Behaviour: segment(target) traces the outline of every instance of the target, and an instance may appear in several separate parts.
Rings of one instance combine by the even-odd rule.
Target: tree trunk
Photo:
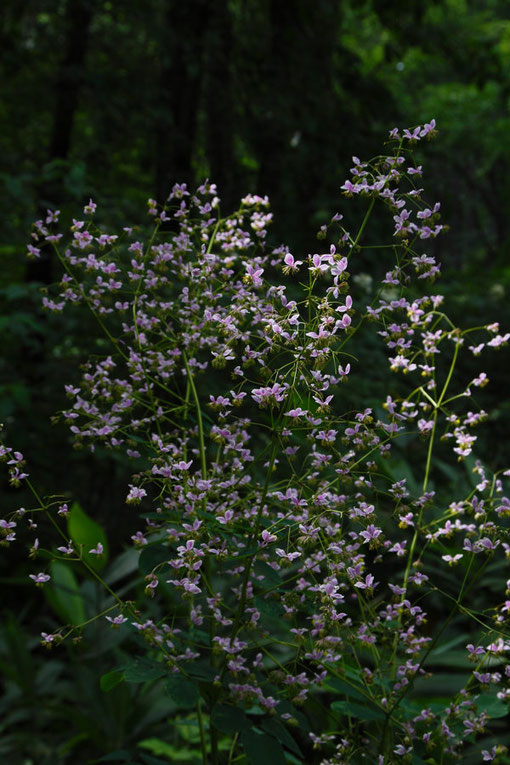
[[[79,100],[80,89],[84,80],[86,55],[88,46],[89,32],[94,10],[94,0],[68,0],[66,8],[65,41],[65,50],[58,69],[55,84],[55,106],[52,129],[49,141],[48,161],[67,159],[71,146],[73,123]],[[59,171],[54,177],[39,184],[37,190],[39,217],[45,217],[47,207],[59,205],[62,200],[62,175]],[[43,246],[40,258],[29,262],[26,271],[26,281],[48,284],[52,282],[52,265],[51,248]]]
[[[198,106],[202,72],[204,39],[210,5],[209,0],[169,0],[166,5],[161,37],[159,107],[156,111],[155,139],[156,157],[156,196],[159,202],[165,201],[174,183],[193,183],[192,159],[197,127]]]
[[[211,181],[217,183],[223,211],[229,211],[235,204],[234,194],[235,180],[235,166],[233,153],[234,118],[232,70],[232,56],[233,42],[232,21],[227,0],[216,0],[212,7],[210,24],[208,36],[207,67],[205,82],[206,138],[207,157],[209,161]]]

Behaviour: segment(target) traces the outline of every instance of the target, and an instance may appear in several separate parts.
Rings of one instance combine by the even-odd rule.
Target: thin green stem
[[[207,478],[207,470],[206,453],[202,413],[198,395],[185,352],[183,352],[183,359],[187,376],[187,380],[189,383],[196,411],[198,430],[201,470],[202,477],[205,481]]]
[[[376,196],[372,197],[368,208],[361,225],[358,231],[356,238],[352,244],[351,249],[354,250],[358,244],[359,241],[365,229],[371,214],[373,208],[375,203]]]
[[[199,726],[200,738],[200,744],[202,756],[202,765],[207,765],[208,761],[207,754],[207,748],[206,741],[204,724],[201,706],[201,700],[199,699],[197,703],[197,717]]]
[[[235,733],[232,742],[229,752],[228,760],[227,765],[231,765],[233,761],[233,757],[238,737],[238,733]]]

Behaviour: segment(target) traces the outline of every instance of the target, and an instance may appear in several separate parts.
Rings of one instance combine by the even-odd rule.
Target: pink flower
[[[68,546],[61,546],[57,548],[58,551],[66,555],[72,554],[73,552],[73,548],[71,544],[71,542],[70,541]]]
[[[255,287],[261,286],[263,283],[261,278],[260,278],[264,271],[264,269],[260,267],[248,264],[246,268],[246,278],[247,283],[251,283]]]
[[[261,534],[262,542],[263,543],[258,543],[262,546],[264,546],[276,540],[277,536],[273,534],[272,534],[266,530],[263,530]]]
[[[285,559],[291,562],[300,557],[302,553],[300,552],[292,552],[288,553],[284,550],[278,547],[275,551],[276,555],[281,558]]]
[[[130,490],[128,494],[126,499],[126,503],[131,504],[138,504],[141,500],[141,499],[147,495],[147,493],[144,488],[136,487],[130,484]]]
[[[284,413],[284,416],[291,417],[294,419],[296,419],[302,416],[306,416],[308,414],[308,410],[304,410],[300,407],[295,408]]]
[[[37,573],[39,574],[35,575],[32,574],[28,576],[34,581],[36,585],[42,585],[47,582],[51,579],[51,576],[47,574],[43,573]]]
[[[453,556],[449,555],[445,555],[441,556],[443,560],[444,560],[451,566],[455,565],[463,556],[463,554],[457,554]]]
[[[291,253],[287,253],[284,258],[284,265],[282,270],[286,274],[295,273],[299,270],[299,266],[304,262],[298,260],[296,261]]]
[[[370,543],[376,541],[383,531],[372,524],[367,527],[367,529],[360,532],[360,536],[365,540],[364,543]]]
[[[104,617],[114,626],[119,626],[124,623],[128,621],[128,619],[121,615],[117,616],[113,618],[108,616]]]
[[[379,583],[374,581],[374,577],[372,574],[368,574],[363,581],[359,581],[354,584],[355,587],[359,589],[364,589],[371,590],[375,588]]]

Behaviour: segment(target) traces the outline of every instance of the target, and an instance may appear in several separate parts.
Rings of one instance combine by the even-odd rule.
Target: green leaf
[[[435,648],[431,655],[439,655],[451,650],[460,644],[465,644],[465,635],[461,634],[456,636],[445,642],[441,644]]]
[[[509,713],[509,708],[504,702],[496,697],[489,694],[481,694],[477,699],[475,703],[479,710],[485,712],[490,718],[501,718],[507,716]]]
[[[168,547],[160,544],[155,544],[153,545],[145,546],[140,555],[138,563],[139,570],[144,576],[150,573],[160,564],[170,559],[171,555]]]
[[[46,597],[50,605],[55,612],[65,623],[73,625],[83,624],[86,620],[84,601],[80,591],[80,587],[72,569],[72,564],[56,560],[50,563],[51,583],[47,585],[44,589]]]
[[[236,733],[241,731],[250,729],[251,724],[243,711],[236,707],[219,704],[214,706],[211,715],[211,724],[220,731],[227,733]]]
[[[457,693],[464,687],[470,678],[470,674],[458,674],[445,672],[441,674],[436,674],[431,678],[426,678],[420,677],[415,680],[414,687],[417,694],[425,696],[436,696],[447,697]]]
[[[129,751],[125,750],[117,750],[102,757],[95,762],[123,761],[124,762],[131,759],[131,755]]]
[[[124,678],[126,682],[136,683],[140,683],[152,680],[158,679],[168,674],[169,670],[166,666],[144,658],[138,658],[124,667]]]
[[[167,757],[172,763],[180,761],[191,761],[196,760],[199,753],[198,749],[194,750],[189,748],[177,749],[175,746],[155,737],[154,737],[143,740],[137,744],[138,748],[147,749],[155,755],[159,755]]]
[[[254,567],[255,573],[259,576],[264,576],[264,582],[273,585],[278,585],[282,583],[281,575],[277,572],[270,566],[266,563],[262,561],[256,561]]]
[[[262,725],[263,730],[270,734],[291,751],[300,757],[302,757],[302,753],[299,747],[283,724],[275,718],[271,717],[265,721]]]
[[[200,696],[199,689],[197,685],[194,681],[189,679],[178,673],[173,673],[168,678],[166,684],[166,691],[179,708],[188,709],[194,707],[198,701]]]
[[[356,703],[358,702],[336,701],[331,704],[331,709],[335,712],[362,720],[385,720],[385,715],[383,711],[373,706],[366,706]]]
[[[263,733],[258,733],[252,729],[241,732],[241,742],[248,760],[251,765],[286,765],[286,761],[283,748],[273,737]]]
[[[78,503],[74,502],[71,508],[68,519],[68,534],[77,547],[81,552],[84,561],[97,570],[101,570],[107,562],[108,554],[108,545],[106,535],[102,528],[98,523],[88,516]],[[89,549],[95,549],[98,543],[103,544],[103,552],[101,556],[89,553]]]
[[[473,488],[475,488],[479,481],[478,473],[474,469],[476,466],[476,458],[471,454],[464,458],[463,463],[465,470],[467,479]]]
[[[310,732],[310,726],[307,717],[303,713],[299,711],[287,700],[283,699],[278,706],[279,714],[288,714],[296,720],[299,728],[302,733],[307,734]]]
[[[249,547],[244,550],[241,554],[233,556],[229,556],[223,559],[223,562],[229,564],[234,563],[237,561],[250,557],[254,555],[258,552],[260,548],[253,546],[254,547]]]
[[[339,678],[333,677],[328,677],[324,683],[324,687],[339,693],[343,696],[347,696],[351,698],[358,699],[364,701],[366,700],[366,693],[364,694],[361,688],[358,690],[347,682]]]
[[[263,614],[273,619],[278,619],[278,620],[282,617],[283,609],[280,603],[273,599],[269,599],[258,596],[254,599],[255,607]]]
[[[124,680],[124,673],[119,670],[113,670],[101,676],[100,681],[100,687],[103,692],[107,692],[111,690]]]
[[[114,584],[130,575],[138,572],[138,566],[139,552],[135,549],[129,548],[112,560],[107,570],[103,576],[104,581],[110,585]]]
[[[427,658],[427,667],[431,666],[444,666],[452,668],[457,668],[464,669],[470,667],[471,663],[467,657],[466,652],[462,650],[458,650],[456,651],[448,651],[440,653],[431,652],[431,653]]]
[[[412,765],[427,765],[427,763],[431,762],[430,760],[424,761],[418,754],[414,753],[413,752],[412,761]]]
[[[168,765],[167,761],[156,758],[141,752],[140,757],[142,761],[145,765]]]
[[[198,679],[207,682],[212,682],[218,673],[216,669],[209,664],[206,660],[197,660],[191,663],[189,669],[187,671],[191,678]]]

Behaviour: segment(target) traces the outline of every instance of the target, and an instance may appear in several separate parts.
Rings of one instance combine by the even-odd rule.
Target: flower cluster
[[[472,390],[487,383],[485,371],[457,384],[456,365],[469,340],[472,354],[504,345],[509,339],[496,324],[467,331],[456,328],[442,311],[443,296],[423,294],[424,283],[439,276],[439,263],[420,249],[443,231],[438,202],[427,205],[415,183],[423,174],[411,151],[413,144],[435,133],[435,121],[412,130],[392,131],[393,153],[365,163],[354,157],[350,177],[341,188],[346,196],[368,197],[368,212],[353,236],[337,213],[320,233],[321,239],[340,231],[326,252],[296,257],[285,247],[267,248],[266,233],[271,221],[267,198],[248,195],[234,214],[221,218],[216,186],[206,182],[194,193],[177,184],[162,208],[149,199],[152,234],[138,240],[130,227],[118,235],[102,233],[93,223],[96,206],[91,200],[84,211],[89,220],[74,220],[67,237],[54,231],[56,213],[37,223],[29,253],[36,258],[42,245],[52,244],[64,270],[59,286],[43,303],[54,313],[82,303],[96,315],[113,348],[106,358],[89,360],[79,385],[65,387],[71,403],[62,415],[78,445],[93,449],[97,443],[122,452],[134,467],[125,502],[139,509],[142,527],[131,539],[140,552],[158,549],[158,561],[147,574],[145,592],[155,602],[171,602],[176,615],[160,621],[107,617],[113,628],[128,624],[163,656],[171,672],[213,683],[215,698],[274,718],[293,729],[310,699],[333,699],[322,729],[309,733],[314,747],[324,749],[322,765],[339,764],[362,756],[375,763],[410,762],[412,757],[454,758],[486,727],[492,712],[484,710],[488,695],[502,704],[510,697],[507,626],[510,602],[504,594],[494,594],[483,617],[470,618],[470,597],[485,566],[510,554],[505,521],[510,509],[501,478],[477,463],[477,486],[468,496],[445,503],[433,487],[434,450],[441,441],[451,444],[454,462],[470,456],[477,438],[471,432],[487,415],[472,400]],[[428,627],[428,603],[441,598],[450,610],[447,622],[462,615],[475,637],[466,650],[474,669],[447,705],[426,705],[419,691],[429,680],[442,629]],[[349,270],[375,204],[387,209],[394,225],[387,252],[398,253],[370,305],[356,304],[351,291]],[[402,374],[402,380],[381,374],[380,404],[355,410],[344,406],[340,385],[367,372],[345,347],[371,321],[387,351],[390,371]],[[420,482],[391,469],[393,445],[404,437],[424,464]],[[13,484],[25,479],[23,455],[4,447]],[[0,521],[5,543],[14,540],[15,520]],[[450,587],[454,571],[463,570],[457,593]],[[30,576],[39,586],[50,580],[45,573]],[[100,543],[88,552],[100,556],[104,549]]]

